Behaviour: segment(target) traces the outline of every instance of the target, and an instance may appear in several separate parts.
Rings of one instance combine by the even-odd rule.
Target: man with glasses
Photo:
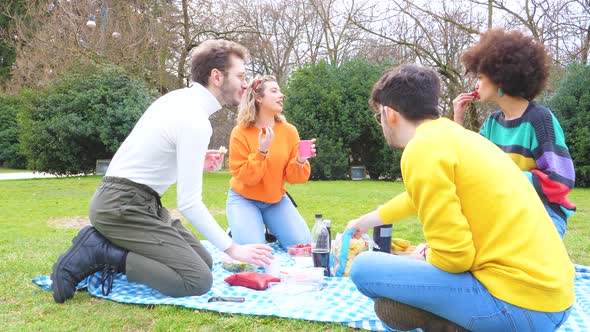
[[[493,143],[477,133],[467,130],[439,114],[438,106],[440,89],[440,80],[433,70],[415,65],[404,65],[385,73],[373,88],[370,103],[374,111],[378,112],[385,140],[393,148],[404,149],[401,159],[401,169],[406,190],[376,210],[350,222],[346,227],[362,233],[376,226],[395,223],[416,214],[428,245],[416,259],[379,252],[365,252],[354,259],[349,275],[360,292],[375,300],[375,311],[378,317],[391,328],[402,330],[421,328],[426,331],[554,331],[568,318],[574,299],[573,281],[574,269],[561,239],[534,188],[513,161]]]
[[[102,269],[105,295],[110,291],[113,272],[125,273],[128,280],[145,284],[166,295],[177,297],[203,295],[212,287],[212,258],[193,233],[184,227],[179,219],[172,219],[162,204],[160,197],[172,184],[177,183],[177,206],[184,217],[209,241],[235,259],[260,266],[270,263],[271,248],[263,244],[240,245],[232,241],[211,215],[202,200],[202,176],[205,157],[212,131],[209,116],[224,106],[237,106],[247,86],[245,78],[245,63],[249,52],[239,44],[223,40],[208,40],[199,45],[192,53],[191,74],[194,83],[191,87],[173,91],[157,99],[146,111],[116,153],[90,204],[90,221],[94,227],[84,227],[74,239],[72,245],[52,267],[53,295],[56,302],[61,303],[73,297],[76,285],[90,274]]]

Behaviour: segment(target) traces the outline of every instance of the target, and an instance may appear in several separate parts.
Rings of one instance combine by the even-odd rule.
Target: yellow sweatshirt
[[[258,140],[259,128],[253,127],[246,128],[241,126],[236,126],[232,131],[230,139],[229,160],[229,168],[232,174],[230,185],[235,192],[249,199],[272,203],[278,203],[286,192],[285,182],[293,184],[307,182],[310,175],[310,165],[307,160],[302,167],[296,164],[296,159],[298,151],[299,137],[297,130],[294,126],[288,123],[276,122],[273,129],[275,135],[266,157],[258,151]]]
[[[386,223],[393,223],[411,215],[417,215],[423,226],[424,235],[431,249],[427,259],[434,266],[451,273],[471,272],[495,297],[517,306],[532,310],[547,312],[558,312],[570,307],[574,301],[573,279],[574,269],[564,245],[534,188],[516,164],[493,143],[480,135],[465,129],[445,117],[424,123],[417,128],[415,137],[409,142],[402,155],[401,168],[406,190],[378,209],[380,217]]]

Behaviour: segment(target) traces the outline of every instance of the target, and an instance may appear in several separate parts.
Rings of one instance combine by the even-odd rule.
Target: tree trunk
[[[179,60],[178,67],[178,77],[177,81],[178,83],[178,87],[182,87],[188,85],[188,81],[186,81],[185,67],[191,42],[190,35],[190,22],[188,12],[188,0],[182,0],[183,28],[183,43]]]
[[[493,25],[492,21],[493,13],[493,0],[489,0],[488,3],[488,30],[491,29],[492,29]]]

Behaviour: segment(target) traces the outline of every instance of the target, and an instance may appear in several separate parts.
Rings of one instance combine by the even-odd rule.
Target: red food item
[[[307,243],[308,244],[300,244],[294,245],[288,248],[288,251],[289,255],[294,256],[310,256],[311,254],[311,244]]]
[[[233,286],[241,286],[257,290],[263,290],[267,289],[270,282],[280,282],[280,279],[271,275],[262,273],[252,272],[242,272],[231,275],[223,280]]]
[[[473,99],[479,99],[480,95],[479,97],[479,91],[478,93],[479,88],[479,84],[478,83],[475,87],[474,91],[470,94],[475,98]]]

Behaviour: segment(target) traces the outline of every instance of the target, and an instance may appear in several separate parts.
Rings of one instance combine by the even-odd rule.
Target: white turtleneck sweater
[[[203,168],[206,153],[212,132],[209,116],[221,108],[220,103],[207,89],[197,82],[191,87],[173,91],[159,98],[147,109],[116,153],[109,165],[106,176],[126,178],[132,181],[149,186],[161,195],[174,183],[177,182],[177,206],[180,211],[200,233],[222,251],[229,247],[232,241],[212,216],[202,201]]]

